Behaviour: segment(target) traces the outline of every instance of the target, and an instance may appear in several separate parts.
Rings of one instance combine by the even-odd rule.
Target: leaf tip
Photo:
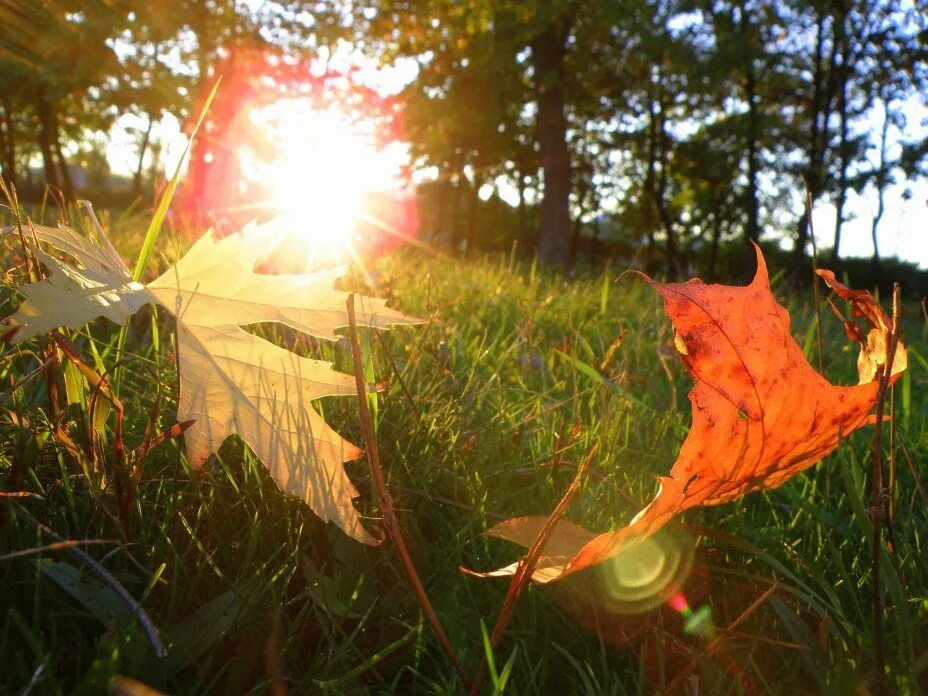
[[[761,285],[762,287],[769,288],[769,274],[764,255],[762,249],[759,244],[751,240],[755,252],[757,268],[751,285]]]

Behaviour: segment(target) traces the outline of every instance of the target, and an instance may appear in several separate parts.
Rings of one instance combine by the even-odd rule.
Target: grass
[[[42,340],[0,356],[4,384],[0,416],[0,479],[7,494],[12,471],[22,472],[0,524],[0,693],[100,692],[119,674],[171,693],[244,692],[461,693],[464,689],[422,615],[392,547],[366,548],[321,522],[299,501],[282,495],[262,466],[233,438],[199,476],[190,470],[176,439],[162,445],[148,456],[129,518],[130,538],[123,536],[114,508],[111,461],[83,469],[49,433],[47,388],[37,368]],[[349,286],[389,298],[393,307],[432,319],[423,326],[362,335],[376,375],[390,387],[370,400],[381,459],[410,553],[452,642],[471,671],[481,662],[508,583],[465,577],[457,568],[492,569],[514,561],[520,550],[480,534],[495,522],[515,515],[549,513],[561,498],[585,453],[597,442],[600,449],[567,517],[593,530],[623,525],[654,493],[655,476],[667,472],[689,427],[688,379],[673,353],[670,329],[656,294],[632,276],[613,284],[618,269],[591,271],[570,282],[500,256],[462,260],[408,250],[381,260],[372,273],[349,277]],[[673,685],[681,693],[847,693],[873,681],[868,496],[871,432],[864,428],[821,464],[777,489],[684,515],[673,537],[693,562],[685,585],[690,620],[665,605],[632,616],[628,601],[609,597],[608,570],[588,572],[552,589],[527,591],[491,664],[487,689],[512,693],[649,693]],[[912,367],[895,388],[896,548],[883,559],[889,680],[893,692],[916,693],[928,668],[928,569],[923,561],[928,509],[904,454],[903,442],[920,476],[928,449],[925,323],[911,310],[903,323]],[[139,444],[154,408],[159,430],[172,425],[176,394],[168,320],[146,314],[130,324],[121,388],[128,445]],[[168,647],[168,658],[159,661],[127,604],[69,548],[61,548],[44,528],[79,545],[144,608]],[[825,313],[826,374],[833,380],[853,384],[855,355],[838,322]],[[112,369],[120,329],[100,321],[71,336],[89,362]],[[816,363],[814,311],[809,297],[792,297],[777,283],[776,291],[793,315],[793,334]],[[365,446],[353,399],[323,399],[324,415],[346,438]],[[347,465],[362,494],[356,504],[378,530],[376,494],[365,463]],[[87,432],[87,394],[71,386],[64,416],[72,433]],[[143,229],[130,220],[105,221],[126,257],[137,251]],[[352,372],[350,351],[303,341],[298,348]],[[103,452],[110,452],[113,416],[103,427]],[[184,244],[163,233],[158,248],[175,249]],[[291,346],[294,338],[272,327],[260,327]]]

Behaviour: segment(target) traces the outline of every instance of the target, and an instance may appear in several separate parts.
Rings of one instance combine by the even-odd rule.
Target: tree
[[[432,169],[435,178],[443,183],[435,192],[442,191],[443,227],[450,229],[450,242],[455,247],[474,245],[476,232],[474,225],[478,193],[482,185],[497,176],[509,174],[525,166],[528,153],[520,136],[520,110],[525,101],[524,89],[516,72],[508,67],[517,57],[503,54],[510,47],[500,43],[492,33],[475,36],[462,50],[442,52],[422,68],[417,80],[399,96],[404,104],[403,135],[409,141],[415,168],[422,170]]]
[[[128,49],[130,36],[123,35],[138,19],[129,2],[89,4],[75,0],[65,0],[53,3],[25,5],[10,21],[10,44],[0,63],[0,82],[3,88],[0,144],[4,157],[4,169],[15,174],[16,150],[25,147],[22,134],[31,129],[43,164],[45,183],[61,192],[67,200],[76,196],[66,153],[67,145],[80,141],[88,131],[107,130],[127,101],[129,57],[117,57],[117,47]],[[154,73],[148,66],[148,85],[167,79],[168,70]]]
[[[358,28],[358,40],[376,52],[389,42],[388,57],[409,56],[419,60],[424,77],[440,73],[447,81],[433,80],[429,87],[438,100],[465,73],[473,74],[491,70],[499,82],[481,81],[486,90],[478,94],[469,111],[472,115],[499,94],[522,113],[531,114],[541,173],[542,198],[539,237],[539,255],[542,262],[552,267],[566,269],[572,261],[572,228],[571,221],[572,165],[568,137],[571,112],[593,96],[581,86],[585,69],[571,60],[576,51],[592,42],[591,38],[609,29],[608,18],[619,15],[619,10],[596,2],[576,0],[517,2],[497,2],[476,0],[463,4],[447,0],[437,3],[418,0],[394,0],[384,3],[372,3],[367,7],[374,17],[368,25]],[[525,147],[501,149],[496,164],[507,171],[506,157]],[[452,152],[451,167],[460,166]],[[530,96],[524,93],[524,84],[530,87]],[[527,172],[520,168],[520,182]],[[490,52],[475,50],[490,47]],[[457,73],[444,72],[452,67]]]
[[[27,103],[21,97],[26,91],[27,72],[17,61],[0,61],[0,170],[7,183],[16,187],[18,182],[18,164],[19,156],[28,146],[29,135],[28,130],[29,115]]]
[[[542,263],[566,270],[572,262],[571,217],[569,207],[571,188],[571,162],[567,142],[567,119],[565,113],[564,72],[569,38],[574,27],[576,7],[567,3],[565,7],[555,7],[560,3],[550,3],[556,9],[549,9],[550,16],[540,18],[540,27],[529,42],[532,57],[533,79],[537,106],[536,129],[544,184],[539,243],[539,257]]]
[[[187,72],[177,70],[175,61],[191,61],[192,53],[181,38],[183,26],[179,17],[161,11],[149,3],[132,0],[116,40],[118,65],[114,76],[117,86],[112,95],[112,105],[119,114],[133,114],[143,125],[134,129],[138,142],[138,151],[132,186],[133,197],[140,200],[143,196],[143,179],[146,158],[152,145],[154,124],[167,112],[182,118],[188,111],[195,82]],[[171,61],[165,58],[170,53],[174,55]]]

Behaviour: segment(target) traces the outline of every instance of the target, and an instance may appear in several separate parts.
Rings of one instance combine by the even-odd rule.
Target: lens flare
[[[661,529],[648,539],[639,539],[612,558],[547,586],[560,608],[613,646],[626,646],[672,631],[711,636],[714,629],[711,612],[708,606],[693,611],[690,606],[691,597],[703,597],[705,589],[705,568],[696,562],[695,541],[682,527],[675,525]],[[653,632],[657,621],[666,631]]]
[[[684,620],[684,633],[696,635],[709,639],[715,636],[715,627],[711,609],[707,604],[694,611],[690,606],[683,591],[678,589],[667,599],[667,605],[681,615]]]
[[[631,546],[602,565],[601,580],[605,597],[612,612],[626,614],[643,613],[667,601],[679,587],[683,586],[691,568],[693,556],[692,544],[680,534],[667,530],[663,530]]]

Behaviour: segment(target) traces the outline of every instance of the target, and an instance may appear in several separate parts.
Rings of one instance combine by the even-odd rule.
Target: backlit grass
[[[177,440],[160,445],[147,459],[130,517],[131,539],[120,532],[110,484],[113,417],[105,422],[98,466],[81,466],[50,433],[47,386],[40,372],[43,340],[3,352],[0,479],[9,497],[0,527],[0,692],[97,692],[119,673],[172,693],[265,691],[276,681],[294,692],[461,692],[463,688],[430,631],[389,544],[367,549],[317,519],[300,501],[282,495],[261,465],[233,438],[199,475],[189,469]],[[397,253],[346,279],[346,285],[389,298],[393,307],[431,319],[422,326],[364,335],[376,377],[388,386],[371,400],[380,451],[400,520],[422,579],[466,666],[475,670],[484,652],[481,624],[493,625],[507,582],[466,577],[457,568],[492,569],[517,559],[518,549],[480,535],[505,516],[550,513],[593,443],[601,448],[568,517],[596,531],[623,525],[654,493],[656,476],[669,470],[689,425],[688,378],[673,353],[670,329],[656,294],[633,275],[614,282],[621,268],[598,269],[569,281],[501,256],[460,260],[418,250]],[[776,490],[683,516],[684,534],[695,547],[693,570],[683,589],[694,610],[705,607],[721,640],[684,630],[683,621],[668,607],[635,617],[611,615],[607,604],[585,618],[603,629],[598,637],[570,614],[571,597],[603,590],[603,573],[589,573],[554,591],[528,591],[498,654],[490,685],[514,693],[653,693],[686,671],[702,693],[845,693],[870,679],[872,644],[868,499],[871,430],[863,429],[824,462]],[[912,692],[928,664],[928,570],[922,560],[928,510],[913,471],[926,478],[925,323],[914,310],[904,318],[911,368],[895,388],[895,550],[884,559],[886,641],[892,684]],[[176,395],[169,319],[144,313],[131,321],[120,396],[126,405],[126,444],[138,445],[154,408],[159,429],[172,425]],[[48,528],[100,563],[147,612],[170,651],[159,661],[127,605],[68,548],[42,548],[55,541]],[[853,384],[855,352],[830,312],[823,312],[826,372],[831,380]],[[112,370],[119,328],[101,321],[71,335],[87,360]],[[812,298],[792,296],[777,282],[774,289],[793,315],[793,334],[817,365]],[[324,399],[324,416],[345,436],[365,447],[353,398]],[[344,340],[330,347],[261,325],[275,339],[351,371]],[[378,531],[376,499],[364,459],[347,465],[361,493],[359,507]],[[113,222],[116,247],[132,259],[144,228],[130,219]],[[88,395],[65,408],[57,425],[73,433],[87,432]],[[185,242],[164,232],[158,246],[172,259]],[[772,594],[747,615],[741,615],[776,581]],[[6,285],[23,279],[14,269]]]

